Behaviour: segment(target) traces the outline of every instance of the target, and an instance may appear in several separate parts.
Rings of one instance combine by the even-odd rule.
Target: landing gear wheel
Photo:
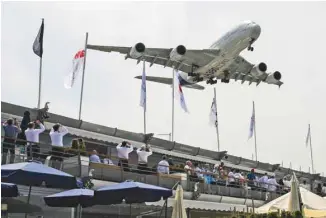
[[[251,46],[250,46],[246,49],[249,51],[254,51],[254,48]]]

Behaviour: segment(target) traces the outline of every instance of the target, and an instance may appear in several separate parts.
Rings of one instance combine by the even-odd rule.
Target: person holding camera
[[[40,153],[40,148],[38,144],[39,142],[39,134],[45,131],[45,128],[43,124],[38,120],[34,122],[30,122],[28,125],[28,129],[26,131],[25,129],[25,134],[27,142],[27,156],[30,158],[36,157],[37,154]],[[35,129],[35,124],[39,125],[40,127],[40,129]]]
[[[116,149],[117,149],[119,161],[118,166],[122,166],[125,171],[129,171],[129,167],[128,163],[129,159],[129,152],[130,154],[133,150],[133,146],[129,143],[130,142],[124,141],[123,142],[117,145]]]
[[[147,174],[149,172],[148,165],[148,158],[151,154],[152,156],[152,151],[148,145],[142,145],[141,148],[137,149],[138,161],[138,167],[139,173],[142,173]]]
[[[68,132],[67,128],[58,123],[52,127],[52,128],[50,132],[50,136],[51,140],[53,146],[58,146],[63,147],[63,136],[67,134]],[[61,127],[61,131],[60,129]]]

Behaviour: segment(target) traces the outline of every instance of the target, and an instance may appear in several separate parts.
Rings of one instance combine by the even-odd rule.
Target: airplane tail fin
[[[172,78],[161,77],[147,76],[146,75],[146,80],[149,81],[163,84],[172,85],[173,83],[173,82]],[[204,87],[197,84],[186,84],[188,85],[184,85],[183,87],[195,89],[199,90],[203,90],[205,89]],[[142,76],[137,76],[134,78],[138,79],[142,79]]]

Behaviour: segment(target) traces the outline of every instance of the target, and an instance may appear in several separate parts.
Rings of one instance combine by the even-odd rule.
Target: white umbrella
[[[183,190],[181,185],[178,185],[175,196],[175,201],[173,207],[172,218],[187,218],[187,216],[185,208],[183,202]]]

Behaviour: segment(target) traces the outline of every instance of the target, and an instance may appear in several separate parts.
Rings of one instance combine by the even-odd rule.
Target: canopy
[[[154,202],[162,199],[166,199],[174,194],[173,193],[172,190],[157,186],[137,182],[127,181],[121,183],[102,187],[96,190],[94,196],[97,204],[114,204],[121,203],[124,199],[128,204],[135,203]]]
[[[17,184],[25,185],[30,186],[40,186],[45,181],[46,186],[52,188],[75,188],[77,184],[76,183],[76,178],[71,175],[53,168],[38,163],[32,162],[23,162],[21,163],[9,164],[1,166],[1,177],[2,181],[7,182],[11,182]]]
[[[18,189],[16,184],[8,183],[1,183],[1,197],[17,197],[18,195]]]
[[[44,197],[44,200],[47,205],[53,207],[76,207],[80,205],[83,207],[91,206],[92,204],[92,199],[94,195],[94,191],[89,189],[74,189],[70,190],[58,193]]]

